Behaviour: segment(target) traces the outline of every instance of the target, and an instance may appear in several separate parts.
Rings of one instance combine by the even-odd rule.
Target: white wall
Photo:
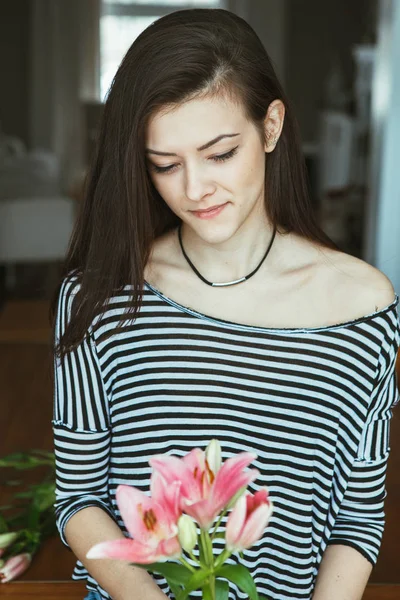
[[[381,0],[377,61],[374,80],[372,100],[372,149],[371,172],[371,193],[369,201],[364,253],[365,260],[374,265],[390,278],[396,291],[400,296],[400,113],[400,2],[396,0]]]

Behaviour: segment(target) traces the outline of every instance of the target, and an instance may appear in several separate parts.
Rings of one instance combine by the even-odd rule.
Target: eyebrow
[[[236,133],[232,134],[222,134],[220,135],[208,142],[198,148],[197,147],[197,151],[201,151],[206,149],[220,141],[222,139],[226,137],[234,137],[238,135],[239,135],[239,133]],[[177,156],[177,154],[175,153],[171,153],[158,151],[146,148],[148,149],[144,150],[148,153],[164,156]]]

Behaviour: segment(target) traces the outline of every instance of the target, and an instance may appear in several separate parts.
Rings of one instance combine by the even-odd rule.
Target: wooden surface
[[[367,587],[362,600],[400,600],[400,585],[389,585],[371,584],[367,586]]]
[[[35,597],[45,600],[58,600],[60,597],[64,600],[82,600],[86,594],[85,586],[79,582],[37,582],[33,583],[27,582],[11,582],[0,586],[0,596],[13,598],[13,600],[30,600]],[[370,584],[363,596],[363,600],[400,600],[400,585],[390,585]]]
[[[7,343],[17,343],[50,344],[50,330],[48,316],[49,302],[44,300],[17,300],[5,304],[0,314],[0,342]]]
[[[82,600],[87,593],[85,585],[80,582],[10,582],[0,586],[0,596],[9,597],[15,600],[32,600],[32,598],[47,600],[57,600],[61,598],[64,600]]]
[[[0,382],[2,415],[1,420],[0,457],[15,451],[27,451],[35,448],[53,451],[53,444],[51,427],[53,386],[52,381],[52,354],[49,342],[50,332],[48,317],[49,304],[45,301],[17,301],[6,305],[0,315]],[[29,569],[17,581],[69,580],[76,561],[75,555],[62,544],[58,534],[46,541],[34,557]],[[23,480],[29,480],[35,475],[32,470]],[[2,474],[5,478],[5,469]]]
[[[53,450],[51,423],[53,387],[52,380],[52,355],[49,343],[50,333],[48,322],[48,303],[43,301],[21,301],[6,306],[0,316],[0,387],[2,415],[1,419],[0,456],[17,451],[24,451],[34,448]],[[385,501],[386,524],[380,553],[377,564],[371,574],[368,594],[381,594],[365,596],[365,600],[400,600],[400,588],[375,588],[370,584],[383,583],[400,583],[398,544],[400,537],[400,436],[400,404],[393,411],[390,435],[391,452],[388,465],[386,486],[388,495]],[[15,587],[20,583],[54,581],[69,581],[76,558],[61,542],[57,535],[47,541],[35,556],[30,567],[16,583],[0,585],[0,595],[11,594],[20,600],[24,598],[13,593],[21,588]],[[44,586],[36,596],[39,597],[51,589]],[[62,595],[67,588],[60,586],[59,597],[69,598]],[[77,586],[81,584],[72,582],[64,585]],[[24,593],[29,594],[30,587],[26,587]],[[83,595],[70,597],[83,599]],[[44,594],[42,598],[53,598]],[[77,588],[71,587],[71,594]]]

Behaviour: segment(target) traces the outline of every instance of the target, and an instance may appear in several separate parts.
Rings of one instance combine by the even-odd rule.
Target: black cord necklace
[[[178,229],[178,236],[181,249],[184,256],[188,263],[192,269],[203,282],[210,286],[215,287],[220,287],[233,285],[238,284],[247,280],[251,277],[258,271],[268,254],[272,246],[276,233],[276,226],[274,229],[272,237],[266,252],[264,256],[258,266],[248,275],[236,280],[230,282],[222,283],[214,283],[209,281],[202,276],[190,260],[185,251],[183,247],[182,241],[181,232],[182,223],[180,223]]]

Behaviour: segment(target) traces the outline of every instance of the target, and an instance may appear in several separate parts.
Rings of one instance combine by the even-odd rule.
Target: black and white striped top
[[[243,560],[232,554],[227,563],[241,562],[250,570],[260,595],[271,600],[310,599],[322,557],[328,544],[345,544],[359,551],[373,566],[377,562],[384,526],[385,475],[389,451],[389,433],[393,407],[397,402],[395,360],[400,341],[400,325],[396,310],[398,295],[388,307],[352,321],[318,328],[267,328],[234,323],[204,315],[172,301],[147,283],[139,316],[107,339],[101,335],[114,329],[129,300],[129,287],[115,294],[105,309],[105,320],[95,317],[86,340],[62,362],[55,358],[54,416],[53,421],[57,470],[56,515],[60,534],[65,545],[64,528],[68,519],[83,507],[98,506],[111,514],[126,534],[114,497],[118,484],[132,485],[149,494],[151,470],[148,460],[155,454],[171,454],[181,457],[197,446],[204,450],[212,437],[220,440],[223,460],[248,450],[258,455],[249,467],[258,469],[261,475],[247,487],[252,494],[265,484],[274,503],[274,513],[261,539],[245,552]],[[72,298],[80,286],[73,275],[63,280],[59,298],[56,331],[60,336],[69,318]],[[77,560],[72,579],[87,579],[87,589],[97,590],[103,598],[110,598]],[[162,575],[151,574],[168,598],[176,598]],[[248,596],[230,582],[229,600],[244,599]],[[219,553],[225,543],[216,539],[213,552]],[[190,597],[201,598],[201,590],[191,593]],[[227,515],[218,530],[223,531]]]

